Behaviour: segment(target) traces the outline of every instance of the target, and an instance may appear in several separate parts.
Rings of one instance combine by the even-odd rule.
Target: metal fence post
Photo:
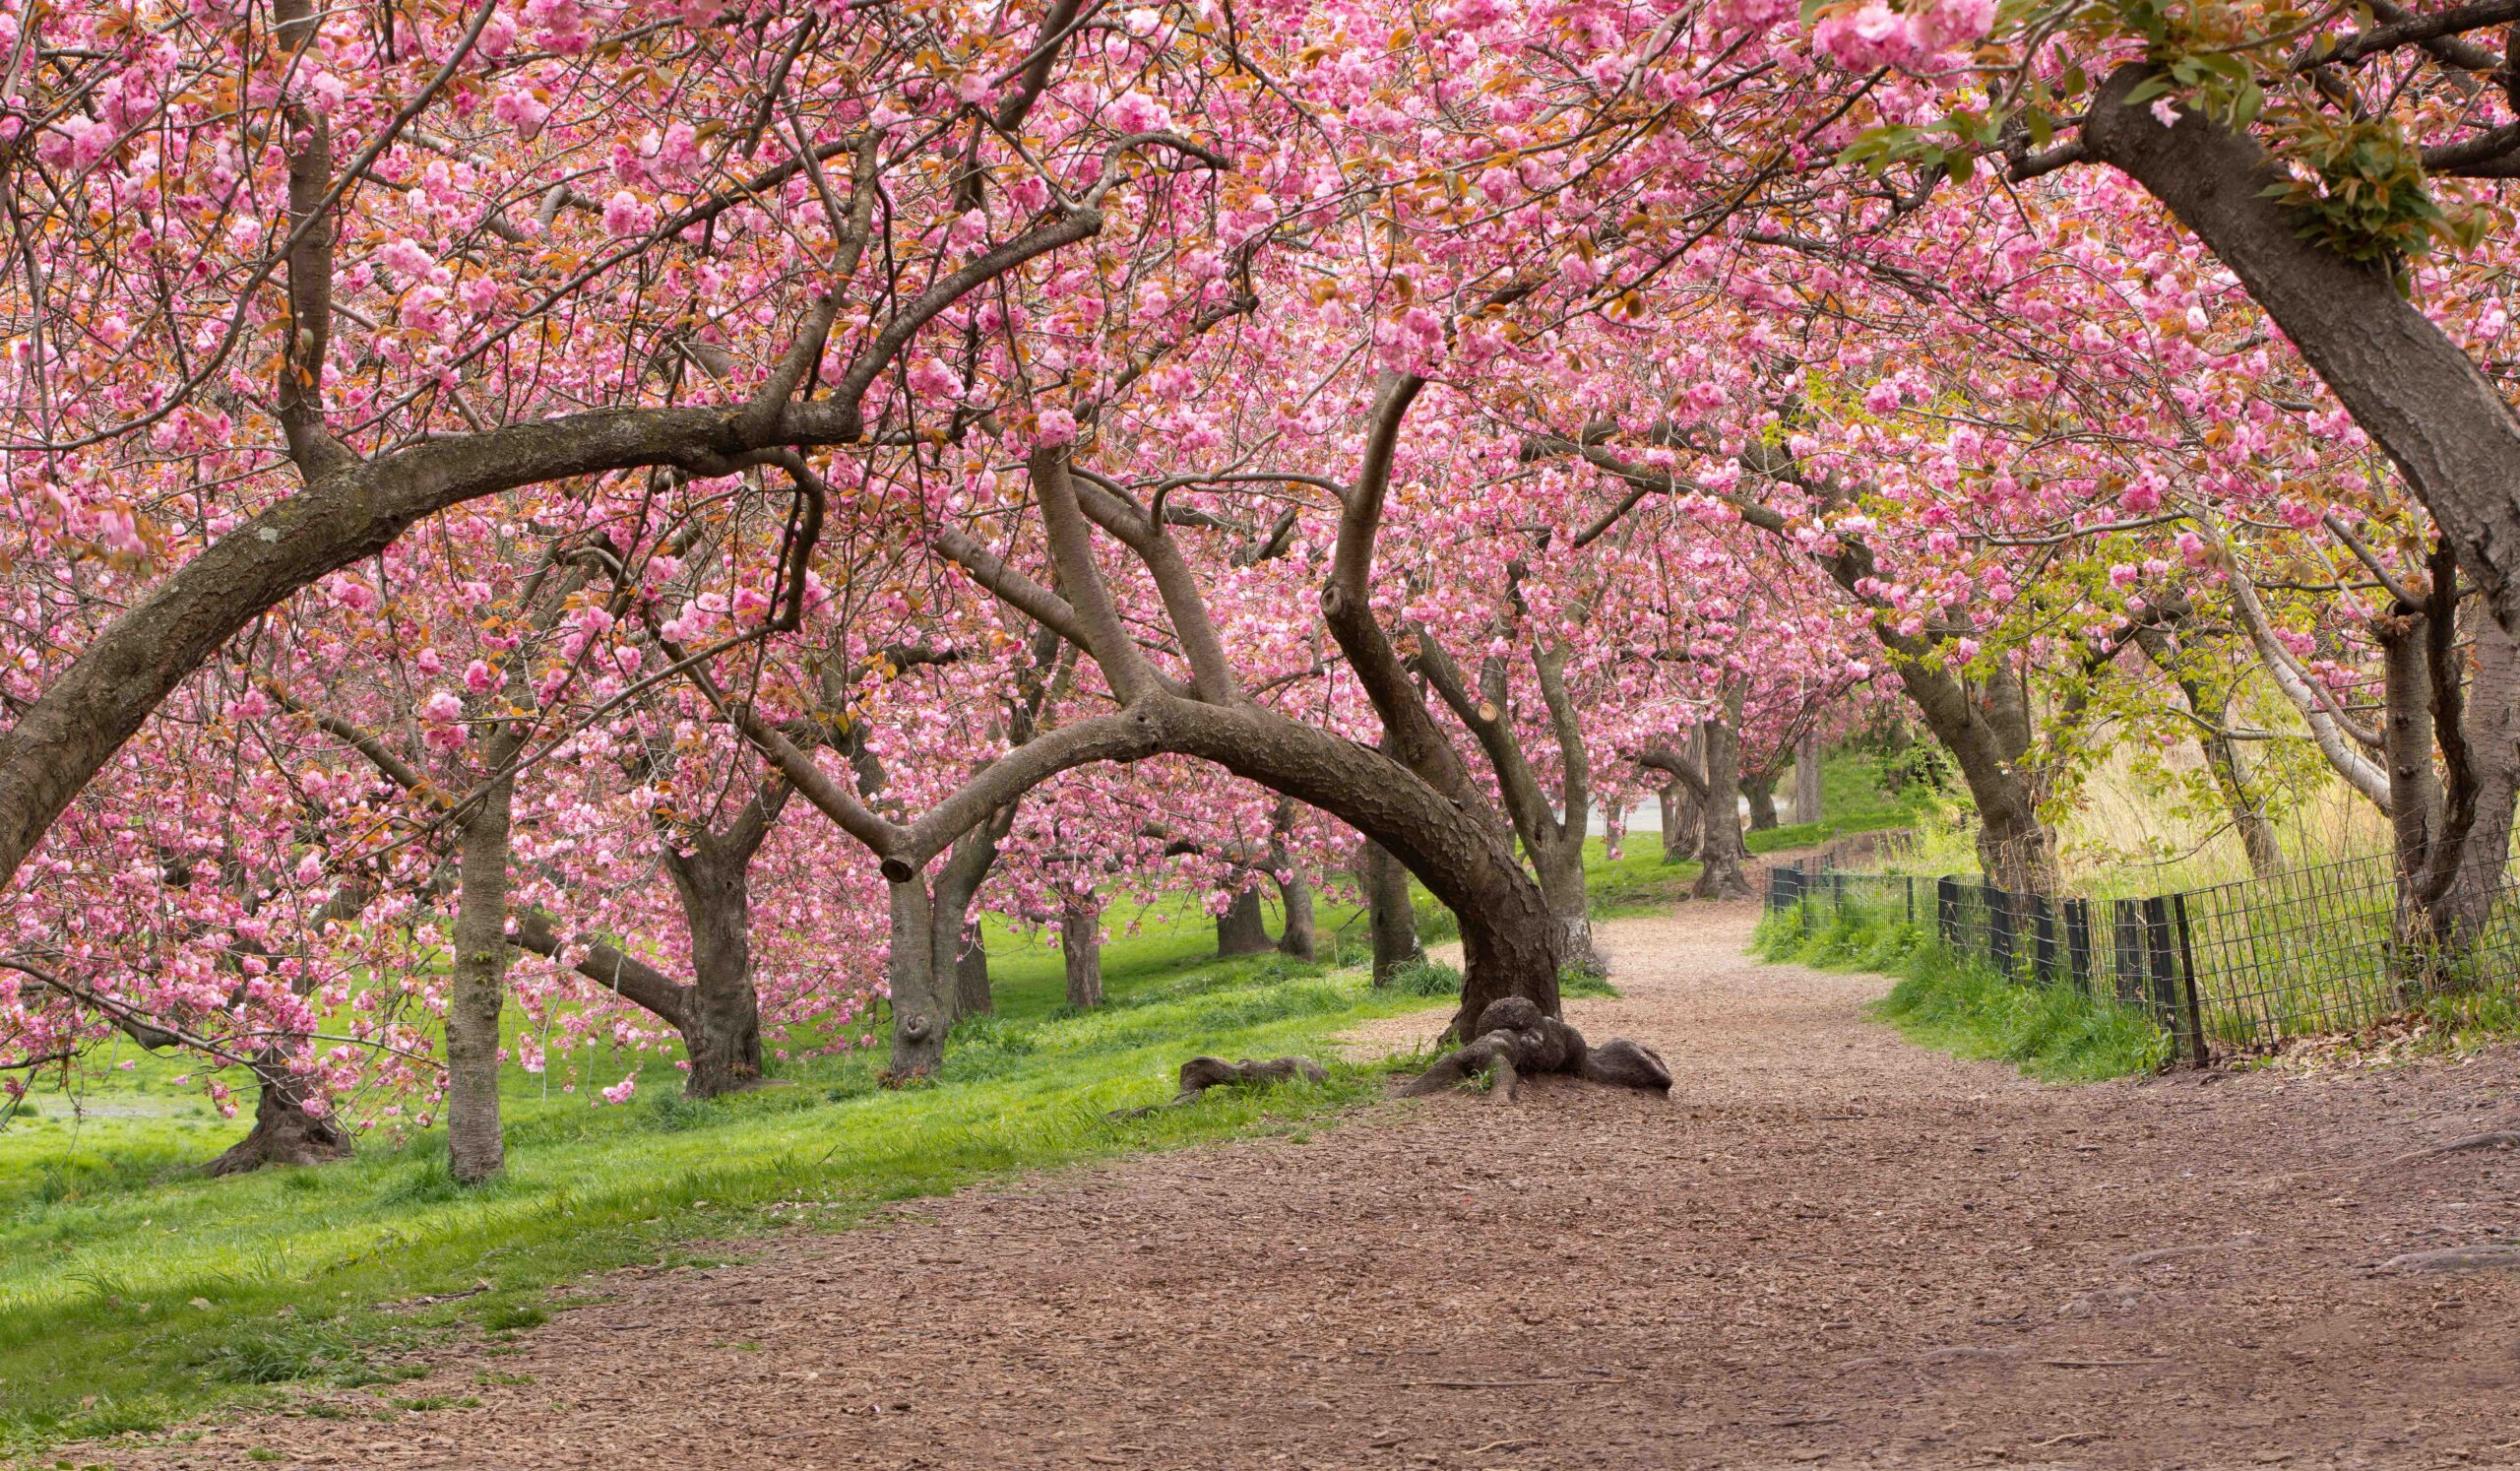
[[[2064,904],[2068,968],[2071,981],[2077,990],[2087,992],[2092,990],[2093,953],[2090,900],[2068,899]]]
[[[2013,977],[2015,924],[2014,897],[2008,890],[1990,886],[1982,886],[1988,905],[1987,958],[1998,974],[2009,980]]]
[[[2185,1009],[2192,1066],[2203,1067],[2209,1063],[2209,1048],[2201,1017],[2201,1005],[2196,979],[2186,896],[2182,893],[2171,897],[2170,904],[2176,930],[2178,963],[2185,995]]]
[[[2036,980],[2041,986],[2052,985],[2056,974],[2056,934],[2051,903],[2047,895],[2035,893],[2029,896],[2033,925],[2033,966]]]
[[[1957,932],[1957,897],[1958,883],[1955,877],[1946,875],[1936,879],[1935,901],[1937,932],[1941,942],[1947,946],[1956,946]]]
[[[1916,882],[1914,874],[1905,876],[1906,922],[1909,928],[1914,929],[1916,923]]]
[[[2174,944],[2169,907],[2164,898],[2154,897],[2141,901],[2147,937],[2147,1000],[2158,1022],[2175,1038],[2180,1029]]]

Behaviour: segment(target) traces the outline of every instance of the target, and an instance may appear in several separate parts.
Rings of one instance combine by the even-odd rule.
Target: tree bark
[[[1815,731],[1805,734],[1797,743],[1795,761],[1792,802],[1796,822],[1805,824],[1823,821],[1823,749],[1820,735]]]
[[[320,1117],[306,1112],[307,1091],[276,1058],[258,1059],[253,1069],[259,1086],[253,1126],[245,1138],[206,1164],[206,1174],[215,1177],[243,1173],[269,1166],[309,1166],[335,1162],[351,1157],[351,1136],[329,1114]]]
[[[2373,620],[2383,653],[2382,757],[2389,781],[2389,810],[2397,856],[2396,932],[2403,980],[2422,989],[2466,990],[2480,982],[2470,956],[2506,885],[2515,797],[2520,795],[2520,747],[2515,747],[2515,697],[2520,697],[2520,647],[2489,618],[2475,619],[2473,669],[2458,649],[2459,598],[2454,560],[2446,544],[2433,560],[2433,581],[2421,608],[2400,603]]]
[[[2006,672],[1976,693],[1955,674],[1909,658],[1899,665],[1903,687],[1958,769],[1979,810],[1978,846],[1983,871],[1989,883],[2016,893],[2053,893],[2056,882],[2051,835],[2039,815],[2037,798],[2022,766],[2032,747],[2033,728],[2025,689],[2016,675]]]
[[[1771,774],[1762,773],[1741,777],[1739,784],[1740,794],[1746,799],[1749,808],[1749,830],[1754,831],[1770,831],[1779,825],[1779,814],[1775,797],[1776,778]]]
[[[1701,724],[1700,744],[1703,754],[1706,786],[1705,826],[1699,856],[1703,867],[1690,890],[1694,898],[1727,900],[1750,897],[1751,889],[1744,868],[1748,855],[1733,797],[1738,788],[1738,736],[1730,721],[1738,718],[1742,698],[1737,688],[1729,697],[1728,719],[1709,719]]]
[[[955,955],[955,1011],[958,1018],[992,1013],[994,1009],[988,955],[979,924],[973,922],[965,925]]]
[[[1274,947],[1266,927],[1260,897],[1256,889],[1247,887],[1235,891],[1228,908],[1216,917],[1217,953],[1220,958],[1230,958],[1267,952]]]
[[[1418,936],[1407,869],[1371,839],[1365,839],[1359,851],[1360,877],[1364,891],[1372,948],[1371,979],[1374,986],[1388,986],[1396,970],[1423,959],[1423,951]]]
[[[931,927],[935,971],[940,979],[950,977],[950,986],[944,988],[952,1020],[994,1010],[985,950],[973,907],[999,855],[999,843],[1013,823],[1013,803],[956,841],[933,882]]]
[[[889,1080],[898,1085],[933,1076],[941,1064],[944,1040],[950,1023],[938,981],[932,924],[933,904],[924,876],[914,871],[909,878],[889,881],[889,935],[887,975],[893,1020]]]
[[[477,807],[464,821],[459,850],[459,906],[452,932],[453,956],[445,1023],[450,1171],[459,1183],[470,1184],[488,1180],[504,1167],[498,1083],[505,974],[509,950],[506,920],[513,779],[504,777],[489,783]]]
[[[1060,916],[1060,941],[1065,978],[1067,1006],[1080,1011],[1098,1007],[1104,1001],[1101,960],[1101,905],[1095,894],[1064,894]]]
[[[681,1028],[689,1068],[684,1092],[694,1098],[713,1098],[751,1087],[764,1075],[758,997],[751,971],[748,875],[751,848],[735,855],[705,841],[687,855],[666,847],[662,861],[680,900],[688,931],[693,977],[684,998]]]
[[[2127,95],[2153,72],[2132,62],[2115,71],[2099,90],[2080,131],[2090,157],[2122,169],[2163,203],[2232,270],[2365,432],[2386,451],[2449,540],[2503,630],[2520,634],[2520,423],[2498,390],[2423,310],[2401,295],[2385,270],[2353,262],[2301,236],[2298,222],[2269,191],[2289,178],[2253,140],[2180,106],[2174,126],[2164,127],[2148,105],[2128,105]]]
[[[1280,953],[1307,962],[1316,959],[1317,938],[1312,888],[1299,869],[1294,868],[1290,858],[1284,876],[1277,880],[1282,903],[1284,924],[1277,947]]]

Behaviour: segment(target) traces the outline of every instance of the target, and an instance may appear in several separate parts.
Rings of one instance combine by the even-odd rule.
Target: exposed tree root
[[[2447,1155],[2487,1150],[2520,1147],[2520,1131],[2489,1131],[2470,1135],[2401,1155],[2393,1163],[2410,1164]]]
[[[1164,1108],[1179,1107],[1192,1102],[1210,1088],[1221,1086],[1245,1087],[1299,1080],[1318,1085],[1329,1080],[1326,1068],[1309,1058],[1290,1056],[1264,1061],[1246,1059],[1233,1063],[1215,1056],[1198,1056],[1180,1065],[1178,1093],[1165,1105],[1110,1111],[1105,1117],[1118,1119],[1146,1117]]]
[[[1449,1054],[1402,1090],[1404,1096],[1423,1096],[1451,1088],[1482,1074],[1489,1076],[1493,1101],[1511,1103],[1521,1076],[1537,1073],[1570,1073],[1598,1083],[1668,1093],[1671,1079],[1667,1065],[1654,1050],[1626,1039],[1614,1039],[1598,1048],[1588,1047],[1579,1032],[1561,1020],[1542,1015],[1537,1006],[1526,998],[1506,996],[1490,1004],[1479,1015],[1476,1039]]]

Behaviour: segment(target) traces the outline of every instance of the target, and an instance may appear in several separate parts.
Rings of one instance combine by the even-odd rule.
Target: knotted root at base
[[[1537,1073],[1568,1073],[1602,1084],[1668,1093],[1672,1082],[1668,1066],[1654,1050],[1627,1039],[1614,1039],[1599,1047],[1588,1047],[1580,1033],[1560,1019],[1544,1016],[1533,1002],[1523,997],[1505,997],[1489,1004],[1477,1019],[1478,1038],[1449,1054],[1402,1090],[1403,1096],[1424,1096],[1458,1085],[1482,1074],[1489,1076],[1492,1101],[1511,1103],[1521,1076]]]

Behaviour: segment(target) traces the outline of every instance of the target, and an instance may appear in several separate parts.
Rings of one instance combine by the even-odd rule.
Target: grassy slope
[[[1753,948],[1764,960],[1798,962],[1823,969],[1879,972],[1897,981],[1873,1011],[1915,1043],[1965,1057],[2013,1062],[2026,1074],[2050,1081],[2089,1081],[2156,1070],[2168,1057],[2170,1041],[2141,1011],[2064,985],[2018,985],[1940,945],[1929,932],[1898,923],[1851,917],[1805,932],[1796,918],[1772,915],[1761,924]]]
[[[393,1351],[470,1321],[493,1328],[535,1321],[545,1286],[585,1272],[674,1256],[677,1245],[792,1220],[846,1223],[888,1201],[942,1191],[994,1174],[1279,1127],[1382,1095],[1371,1068],[1337,1067],[1330,1085],[1210,1100],[1142,1119],[1108,1121],[1103,1111],[1162,1101],[1177,1063],[1199,1051],[1250,1056],[1320,1051],[1327,1035],[1366,1018],[1429,1006],[1425,997],[1372,991],[1357,972],[1266,957],[1217,964],[1204,917],[1164,917],[1105,952],[1111,1004],[1087,1016],[1064,1015],[1055,953],[1014,952],[999,969],[1001,1014],[958,1029],[942,1085],[898,1093],[876,1087],[877,1052],[790,1065],[775,1087],[713,1105],[690,1105],[662,1090],[625,1108],[591,1110],[580,1095],[541,1101],[536,1079],[511,1078],[510,1171],[494,1187],[463,1192],[447,1180],[439,1137],[369,1149],[349,1165],[212,1182],[190,1170],[242,1127],[198,1115],[129,1114],[71,1122],[57,1099],[41,1123],[0,1135],[0,1444],[22,1450],[53,1439],[161,1424],[259,1383],[391,1379]],[[131,1111],[167,1097],[145,1075],[101,1105]],[[377,1305],[476,1288],[490,1290],[414,1311],[383,1312]]]

